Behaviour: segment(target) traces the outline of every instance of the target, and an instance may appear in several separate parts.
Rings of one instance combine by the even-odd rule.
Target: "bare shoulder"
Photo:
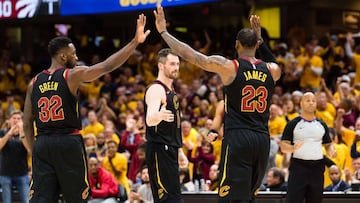
[[[208,57],[208,62],[210,67],[213,67],[214,72],[218,73],[224,85],[230,84],[233,81],[235,77],[234,77],[236,70],[236,64],[234,61],[222,56],[218,55],[213,55]]]
[[[281,69],[279,65],[273,62],[268,62],[267,64],[272,76],[275,81],[279,80],[281,76]]]
[[[162,100],[166,95],[165,90],[163,86],[159,84],[151,84],[146,91],[145,102],[148,103],[151,101],[156,100]]]

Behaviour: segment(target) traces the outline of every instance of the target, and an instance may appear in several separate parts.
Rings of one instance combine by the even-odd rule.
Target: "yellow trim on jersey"
[[[229,148],[227,144],[226,149],[225,158],[224,163],[224,167],[222,177],[222,179],[220,183],[220,187],[222,186],[224,181],[225,181],[226,177],[226,168],[227,164],[228,152],[228,148]]]
[[[155,151],[155,158],[156,166],[157,180],[159,186],[167,193],[168,193],[164,186],[163,185],[160,179],[158,163],[157,153]]]
[[[85,182],[88,188],[91,188],[89,187],[88,176],[87,178],[88,174],[88,169],[87,168],[86,159],[84,153],[84,151],[82,154],[83,158],[84,170],[85,178]]]
[[[227,112],[227,96],[225,93],[224,104],[224,112],[228,113]]]

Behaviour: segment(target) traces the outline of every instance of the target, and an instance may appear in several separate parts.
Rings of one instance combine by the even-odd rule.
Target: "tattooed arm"
[[[225,84],[230,84],[233,80],[235,76],[235,70],[233,61],[219,55],[207,56],[195,50],[188,45],[180,41],[166,31],[166,22],[164,12],[162,7],[158,6],[156,11],[153,12],[156,18],[156,25],[157,29],[165,41],[172,50],[181,57],[185,60],[207,71],[213,72],[219,74],[223,83]]]

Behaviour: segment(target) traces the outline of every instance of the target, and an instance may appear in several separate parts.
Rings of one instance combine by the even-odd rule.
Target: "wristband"
[[[166,30],[164,30],[160,32],[160,36],[161,35],[166,32],[168,31]]]

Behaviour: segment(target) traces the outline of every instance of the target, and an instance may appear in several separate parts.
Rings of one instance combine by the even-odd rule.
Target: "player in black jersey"
[[[56,37],[49,42],[48,49],[51,59],[51,64],[50,68],[36,75],[28,86],[24,112],[24,129],[27,142],[32,146],[33,164],[33,177],[29,195],[30,203],[53,203],[58,202],[59,193],[62,193],[64,198],[67,203],[77,203],[86,202],[89,195],[89,188],[86,159],[82,137],[79,133],[81,129],[81,123],[77,98],[78,87],[84,82],[95,80],[103,75],[112,71],[121,66],[133,52],[139,43],[144,42],[150,31],[143,32],[146,22],[146,18],[142,13],[137,20],[137,27],[135,37],[127,45],[104,61],[90,67],[84,66],[75,66],[78,59],[74,45],[69,38],[63,37]],[[35,121],[37,132],[37,136],[35,141],[33,121]]]
[[[156,80],[150,84],[145,93],[145,106],[144,106],[146,121],[146,135],[147,143],[146,160],[148,167],[151,187],[155,203],[162,202],[180,203],[182,201],[181,197],[179,175],[179,167],[187,167],[188,161],[182,150],[182,144],[180,112],[179,103],[178,99],[173,87],[173,80],[178,77],[180,61],[178,56],[174,54],[171,49],[161,49],[158,54],[158,76]]]
[[[224,86],[225,100],[224,133],[220,166],[219,202],[251,202],[257,189],[258,189],[265,173],[269,153],[270,141],[268,129],[268,124],[270,100],[272,96],[275,83],[280,77],[281,71],[270,51],[264,45],[260,45],[260,50],[265,61],[274,62],[272,63],[266,63],[255,58],[255,53],[261,41],[260,24],[260,20],[258,16],[251,16],[250,21],[252,29],[245,28],[240,30],[236,37],[235,47],[239,58],[232,60],[226,58],[218,55],[208,56],[196,51],[186,44],[178,40],[167,32],[166,27],[166,22],[163,9],[159,4],[154,14],[156,19],[156,28],[170,48],[181,57],[185,60],[196,65],[205,70],[219,74]]]

